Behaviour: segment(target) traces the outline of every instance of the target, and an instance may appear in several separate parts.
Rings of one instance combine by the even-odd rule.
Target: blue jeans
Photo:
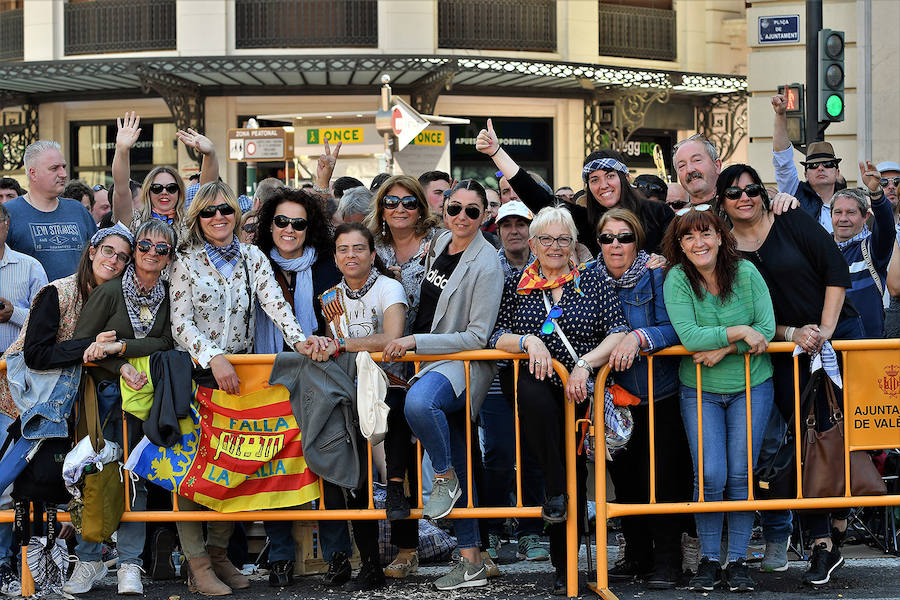
[[[744,392],[732,394],[719,394],[703,391],[702,401],[704,453],[704,497],[705,501],[742,500],[748,497],[748,470],[746,428],[746,397]],[[775,396],[770,379],[751,389],[752,447],[754,464],[759,453]],[[699,498],[698,462],[697,389],[681,385],[681,413],[692,456],[694,471],[694,501]],[[745,558],[752,530],[754,515],[752,511],[727,512],[728,530],[728,562]],[[722,512],[694,514],[701,547],[701,555],[715,561],[719,561],[723,518]]]
[[[0,565],[10,565],[12,556],[13,530],[13,523],[0,523]],[[8,436],[7,430],[14,420],[6,414],[0,413],[0,447],[4,443]],[[0,509],[13,509],[13,503],[9,493],[12,489],[12,484],[5,490],[0,490]],[[12,442],[7,450],[7,453],[12,450]]]
[[[452,468],[456,473],[462,493],[455,506],[464,507],[467,503],[467,478],[465,421],[469,416],[466,412],[465,392],[456,397],[451,383],[443,374],[432,371],[426,373],[413,384],[407,393],[404,413],[412,431],[430,456],[436,474],[445,474]],[[459,549],[480,547],[480,538],[476,519],[466,519],[454,520]],[[473,506],[477,506],[477,494],[473,484]]]
[[[292,533],[293,521],[263,521],[264,529],[270,541],[269,556],[270,563],[277,561],[284,560],[293,562],[295,559],[295,547]]]

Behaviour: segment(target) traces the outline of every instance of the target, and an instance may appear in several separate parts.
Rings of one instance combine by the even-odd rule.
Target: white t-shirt
[[[389,277],[380,274],[372,287],[365,295],[358,299],[351,299],[347,294],[347,288],[342,280],[339,286],[342,292],[345,312],[340,321],[341,335],[345,337],[364,337],[378,333],[383,332],[383,316],[386,309],[395,304],[402,304],[405,312],[407,305],[407,297],[401,283]]]

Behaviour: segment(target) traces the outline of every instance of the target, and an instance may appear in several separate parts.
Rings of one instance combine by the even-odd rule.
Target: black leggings
[[[407,499],[411,507],[416,506],[417,499],[418,477],[416,455],[416,445],[412,440],[412,433],[404,415],[405,389],[389,388],[385,401],[391,409],[388,415],[388,427],[384,442],[386,465],[386,477],[388,481],[393,478],[403,479],[408,478],[410,495]],[[399,548],[409,549],[418,547],[418,519],[406,519],[391,522],[391,543]]]

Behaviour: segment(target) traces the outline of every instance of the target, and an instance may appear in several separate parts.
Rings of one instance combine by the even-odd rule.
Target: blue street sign
[[[786,43],[796,43],[800,41],[799,20],[799,15],[787,15],[783,16],[762,16],[758,18],[758,43],[763,44]]]

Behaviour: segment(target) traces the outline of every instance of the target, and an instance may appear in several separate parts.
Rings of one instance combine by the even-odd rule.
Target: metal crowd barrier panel
[[[178,521],[247,521],[270,520],[378,520],[386,518],[385,510],[374,508],[372,460],[372,446],[368,443],[368,508],[359,510],[349,509],[325,509],[323,502],[322,483],[319,479],[320,499],[316,511],[288,509],[223,513],[212,511],[180,511],[173,492],[173,511],[130,511],[129,486],[125,486],[126,511],[121,521],[165,522]],[[566,534],[568,554],[567,573],[568,580],[567,597],[574,598],[578,597],[577,506],[575,463],[576,439],[574,402],[565,402],[565,422],[569,424],[565,430],[568,513]],[[516,504],[512,507],[475,507],[472,498],[473,477],[471,452],[473,431],[471,419],[466,419],[467,463],[466,485],[468,501],[466,507],[453,509],[448,518],[524,518],[541,516],[541,506],[524,506],[522,502],[522,469],[515,470]],[[451,354],[433,355],[418,355],[412,352],[397,361],[413,362],[417,372],[421,363],[442,360],[460,360],[464,362],[466,378],[466,414],[470,414],[469,376],[471,361],[489,360],[528,359],[528,354],[512,354],[495,350],[479,350]],[[234,365],[240,377],[242,368],[247,366],[270,365],[274,362],[275,354],[263,355],[229,355],[229,361]],[[417,505],[412,509],[410,518],[421,518],[423,504],[422,481],[422,446],[417,442],[418,481]],[[21,548],[22,562],[22,595],[26,597],[35,594],[34,582],[25,559],[27,546]],[[514,413],[516,466],[521,463],[521,443],[518,413],[518,387],[516,382]],[[246,393],[260,388],[265,382],[242,379],[242,391]],[[569,373],[562,364],[553,360],[554,369],[564,387]],[[11,510],[0,510],[0,523],[13,522],[15,513]],[[521,367],[519,360],[512,361],[516,381]],[[58,515],[60,521],[70,521],[68,513],[61,511]],[[123,418],[123,441],[128,439],[127,424]],[[381,353],[370,353],[376,362],[382,361]],[[5,361],[0,361],[0,371],[5,376]],[[124,462],[128,457],[128,444],[124,444]]]
[[[654,419],[653,364],[656,357],[691,355],[683,346],[675,346],[647,356],[649,395],[648,411],[649,433],[648,455],[649,465],[649,502],[644,504],[623,504],[607,501],[606,486],[606,462],[598,459],[595,465],[596,507],[596,563],[597,581],[588,585],[604,600],[618,600],[609,587],[606,536],[607,519],[623,516],[736,511],[815,509],[870,506],[900,506],[900,495],[851,496],[849,452],[900,447],[900,388],[900,339],[836,340],[832,344],[843,360],[844,471],[845,492],[843,497],[803,498],[801,458],[802,446],[800,404],[798,357],[793,356],[794,411],[800,418],[794,418],[796,498],[758,500],[754,498],[749,366],[749,355],[744,355],[745,366],[748,463],[748,480],[747,499],[735,501],[704,501],[703,494],[702,380],[700,365],[697,365],[698,467],[698,502],[657,502]],[[595,389],[595,424],[603,423],[603,389],[611,369],[606,365],[598,374]],[[848,426],[859,415],[879,414],[892,416],[884,420],[868,419],[854,436],[858,425]],[[792,352],[795,344],[787,342],[769,344],[768,353]],[[605,436],[600,431],[596,436],[596,456],[605,457]],[[879,389],[888,400],[880,405],[890,408],[879,409],[878,405],[866,404]],[[865,429],[870,429],[869,420],[884,426],[883,431],[875,435],[866,435]],[[867,372],[864,378],[855,377],[854,370]],[[883,376],[871,381],[874,372],[883,372]],[[861,414],[850,408],[862,406]]]

